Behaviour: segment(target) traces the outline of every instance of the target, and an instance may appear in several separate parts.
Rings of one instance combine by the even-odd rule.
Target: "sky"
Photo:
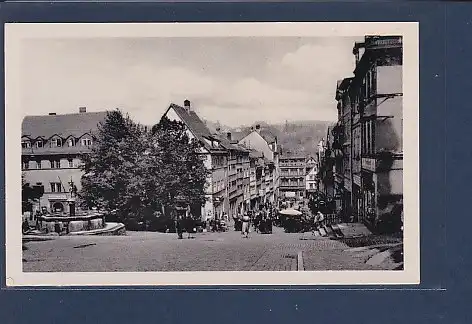
[[[40,115],[54,112],[58,114],[78,112],[79,107],[87,107],[87,111],[100,111],[118,108],[127,113],[138,122],[149,125],[158,122],[170,103],[182,104],[185,99],[191,100],[193,109],[203,118],[233,127],[252,124],[257,121],[276,123],[299,120],[313,120],[334,121],[337,117],[335,94],[337,80],[351,76],[354,68],[353,44],[364,37],[243,37],[201,38],[113,38],[63,39],[32,39],[23,41],[21,53],[20,88],[21,108],[24,115]]]

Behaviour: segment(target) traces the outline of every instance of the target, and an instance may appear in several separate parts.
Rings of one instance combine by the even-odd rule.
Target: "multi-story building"
[[[323,154],[324,158],[319,169],[330,169],[334,164],[334,178],[335,198],[338,194],[338,188],[343,188],[340,206],[344,215],[349,219],[363,222],[381,231],[382,225],[387,224],[399,229],[399,211],[403,206],[403,145],[402,132],[403,128],[402,103],[402,38],[398,36],[366,36],[363,43],[355,43],[353,51],[356,61],[354,76],[338,81],[336,95],[338,114],[338,122],[331,132],[332,138],[327,140],[326,150]]]
[[[228,168],[227,173],[227,192],[228,206],[226,214],[229,221],[240,214],[244,213],[250,206],[250,159],[249,155],[250,151],[232,139],[231,133],[228,132],[225,138],[221,137],[221,142],[223,146],[227,151]]]
[[[397,216],[393,210],[399,206],[403,207],[403,122],[402,58],[403,54],[402,37],[398,36],[368,36],[363,43],[356,43],[353,51],[356,57],[356,67],[354,73],[353,88],[357,89],[358,96],[355,102],[356,139],[357,145],[355,156],[357,165],[356,170],[363,189],[359,199],[362,205],[359,209],[359,219],[375,227],[380,227],[385,223],[393,222],[398,226]]]
[[[273,163],[273,168],[272,185],[274,189],[269,200],[275,203],[278,196],[279,180],[280,176],[279,163],[280,145],[279,147],[277,137],[272,134],[269,130],[262,128],[260,124],[256,124],[256,125],[247,130],[242,131],[234,134],[234,138],[237,139],[239,144],[244,145],[247,149],[255,150],[261,153],[263,158]]]
[[[211,133],[195,111],[193,111],[189,100],[185,100],[183,107],[172,103],[163,115],[172,120],[176,120],[182,122],[186,125],[188,135],[190,139],[196,139],[202,144],[200,153],[206,169],[210,171],[207,177],[206,196],[206,202],[202,207],[191,211],[196,216],[200,216],[203,220],[220,218],[229,211],[228,193],[229,185],[228,169],[229,165],[228,155],[228,151],[222,144],[221,138]],[[236,168],[231,168],[232,172],[237,172]],[[235,179],[235,187],[237,180]]]
[[[22,170],[25,182],[31,185],[43,186],[44,192],[37,205],[33,206],[34,210],[45,206],[49,211],[65,211],[67,207],[67,201],[70,197],[70,191],[75,188],[79,192],[81,188],[81,180],[83,173],[81,169],[81,155],[88,153],[95,140],[95,136],[99,123],[105,120],[107,112],[86,112],[86,107],[80,107],[79,113],[58,115],[54,113],[43,116],[28,116],[24,118],[22,125],[22,136],[21,140],[22,150]]]
[[[300,200],[304,199],[306,188],[305,180],[306,174],[306,155],[300,153],[285,152],[279,156],[280,179],[279,184],[279,193],[281,199],[289,198]]]

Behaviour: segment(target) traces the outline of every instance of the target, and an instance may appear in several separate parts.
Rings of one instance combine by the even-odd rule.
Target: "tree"
[[[206,182],[208,171],[205,167],[200,153],[201,147],[200,143],[195,139],[190,139],[187,133],[186,127],[184,123],[177,121],[171,121],[165,115],[156,126],[152,128],[150,151],[147,157],[158,162],[154,164],[148,169],[155,177],[148,177],[149,180],[153,179],[157,183],[161,184],[154,193],[158,201],[174,216],[177,207],[197,206],[201,207],[205,201],[205,194]]]
[[[207,171],[199,155],[200,145],[198,141],[189,139],[184,124],[164,118],[150,132],[144,131],[142,127],[131,120],[129,116],[124,116],[121,111],[116,110],[108,113],[104,122],[99,125],[93,147],[90,153],[83,156],[83,166],[82,189],[79,196],[86,206],[91,207],[95,206],[115,214],[118,221],[126,222],[132,219],[139,221],[145,221],[154,216],[156,212],[162,210],[163,205],[173,216],[177,207],[200,206],[205,202],[205,190]]]
[[[26,182],[24,174],[22,174],[22,212],[29,211],[33,210],[32,209],[33,203],[36,202],[43,196],[44,192],[44,187],[39,185],[35,186],[30,186],[30,184]]]
[[[110,211],[116,211],[117,218],[122,221],[128,218],[140,217],[142,210],[147,208],[149,203],[146,199],[143,186],[143,157],[147,147],[147,139],[145,133],[139,125],[132,121],[128,115],[124,116],[120,110],[115,110],[107,113],[105,121],[99,124],[98,131],[91,152],[82,156],[84,176],[82,178],[82,189],[79,195],[84,204],[89,207],[96,207]]]

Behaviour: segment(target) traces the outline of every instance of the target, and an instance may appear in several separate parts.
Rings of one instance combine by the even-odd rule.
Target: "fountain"
[[[105,220],[105,213],[95,210],[77,210],[76,203],[76,194],[74,189],[75,187],[71,179],[70,186],[70,194],[67,200],[68,208],[68,212],[56,212],[52,214],[40,216],[39,221],[39,230],[48,233],[55,232],[59,234],[79,235],[121,235],[125,234],[125,229],[123,224],[119,223],[107,223]]]

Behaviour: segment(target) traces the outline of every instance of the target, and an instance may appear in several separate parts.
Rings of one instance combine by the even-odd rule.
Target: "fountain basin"
[[[85,213],[77,214],[73,216],[69,216],[62,214],[56,214],[44,216],[39,217],[40,227],[47,232],[57,232],[59,226],[59,231],[68,233],[79,232],[101,229],[105,227],[105,217],[103,213],[96,212],[94,213]]]

